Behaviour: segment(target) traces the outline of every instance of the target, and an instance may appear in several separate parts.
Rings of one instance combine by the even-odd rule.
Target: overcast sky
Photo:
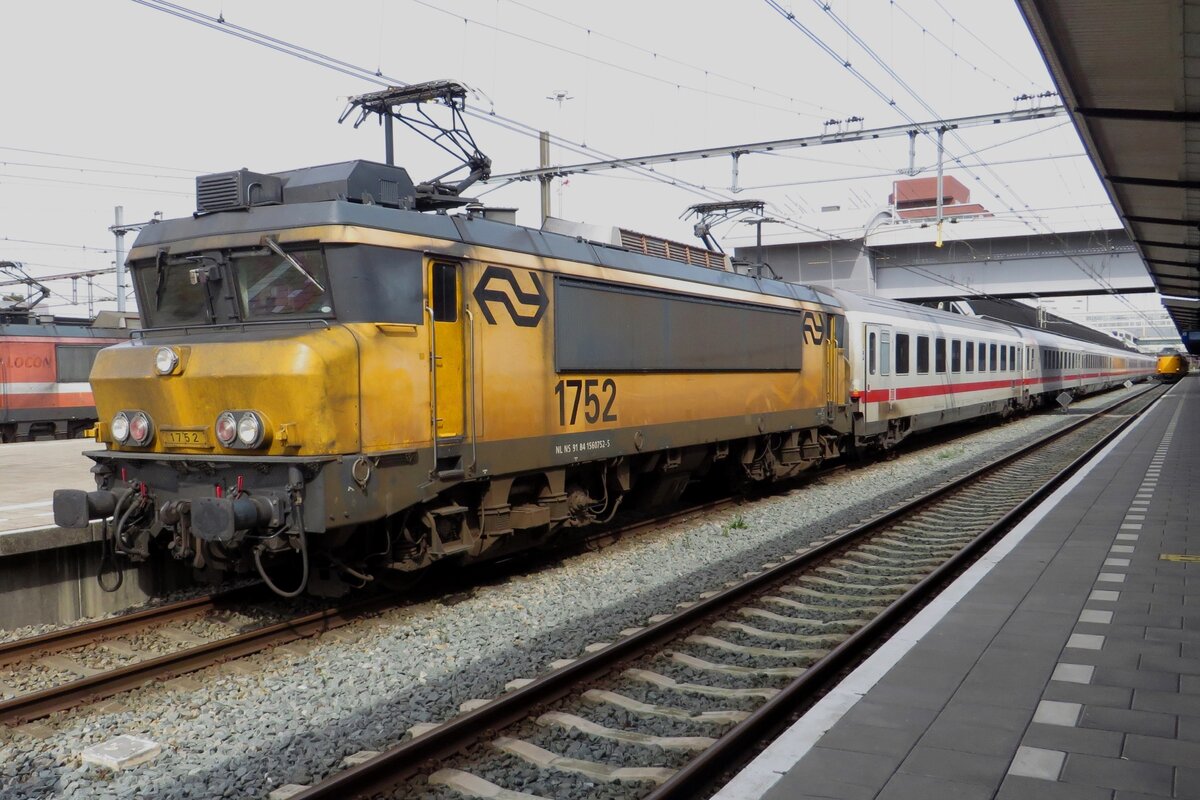
[[[63,0],[10,5],[0,30],[0,260],[22,261],[34,276],[111,266],[113,206],[124,205],[126,221],[187,215],[194,209],[194,176],[242,167],[265,172],[357,158],[383,160],[383,131],[372,121],[358,129],[336,122],[348,97],[379,86],[229,35],[235,24],[405,82],[454,77],[477,90],[470,107],[560,135],[589,157],[554,148],[555,163],[820,134],[828,121],[860,116],[867,128],[1014,109],[1014,97],[1054,88],[1014,3],[998,0],[834,0],[829,4],[805,0],[782,3],[811,37],[762,0],[608,0],[604,3],[542,0],[348,0],[332,3],[193,0],[178,7],[225,19],[218,31],[130,0]],[[954,172],[973,191],[972,198],[1003,217],[1019,213],[1057,227],[1117,227],[1116,218],[1069,122],[1059,119],[970,130],[946,143],[955,154],[978,149],[994,166]],[[897,171],[908,165],[906,138],[869,144],[833,146],[742,158],[739,199],[765,199],[776,215],[812,225],[822,205],[869,212],[885,203]],[[713,198],[641,175],[575,176],[554,192],[554,214],[597,224],[616,225],[690,241],[691,222],[679,219],[686,206]],[[472,133],[499,173],[537,166],[537,139],[483,119],[471,119]],[[733,198],[729,158],[658,167],[659,174]],[[398,127],[396,159],[420,181],[452,166],[431,144]],[[538,225],[538,191],[532,182],[474,188],[489,204],[519,206],[521,223]],[[71,282],[55,282],[54,312],[67,313]],[[917,164],[927,168],[936,161],[932,144],[918,141]],[[721,230],[727,249],[751,232],[744,228]],[[888,76],[855,39],[861,40],[896,73]],[[112,277],[99,278],[97,297],[112,297]],[[875,88],[854,77],[847,61]],[[795,232],[776,226],[774,237]]]

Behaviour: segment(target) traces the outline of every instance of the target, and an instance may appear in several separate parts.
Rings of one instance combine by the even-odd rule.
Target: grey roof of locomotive
[[[148,225],[140,231],[133,248],[159,248],[188,239],[324,225],[359,226],[589,264],[594,264],[637,273],[681,279],[701,284],[838,307],[838,301],[827,293],[802,285],[686,264],[600,242],[472,216],[426,213],[337,199],[314,202],[288,202],[199,215]]]

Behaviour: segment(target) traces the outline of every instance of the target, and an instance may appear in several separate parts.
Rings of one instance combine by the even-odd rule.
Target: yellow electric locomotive
[[[559,531],[608,519],[622,506],[665,504],[706,474],[753,482],[791,476],[834,455],[851,428],[842,340],[845,320],[836,299],[807,287],[738,275],[719,253],[612,229],[572,229],[553,220],[539,231],[483,211],[443,212],[457,200],[442,188],[414,184],[403,168],[355,161],[273,174],[239,171],[199,177],[197,215],[146,226],[128,259],[145,325],[131,342],[100,352],[92,376],[104,450],[90,452],[98,490],[55,492],[55,522],[69,528],[107,517],[111,544],[128,558],[146,558],[157,548],[208,569],[258,571],[281,594],[334,593],[375,578],[417,571],[439,558],[484,559],[544,540]]]
[[[1177,382],[1188,374],[1189,366],[1187,357],[1177,350],[1168,348],[1163,350],[1158,357],[1156,370],[1158,379],[1165,383]]]

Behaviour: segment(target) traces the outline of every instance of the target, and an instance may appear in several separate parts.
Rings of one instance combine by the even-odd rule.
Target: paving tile
[[[1135,710],[1113,708],[1097,706],[1085,706],[1079,722],[1080,727],[1092,728],[1129,733],[1138,733],[1146,735],[1171,737],[1175,734],[1175,719],[1172,715]]]
[[[963,722],[986,727],[993,727],[1011,731],[1024,731],[1032,716],[1032,709],[1017,708],[1010,705],[996,705],[975,703],[956,696],[947,705],[939,716],[939,721]]]
[[[1068,754],[1061,776],[1064,782],[1118,789],[1171,793],[1174,781],[1174,769],[1170,766],[1145,762],[1080,754]]]
[[[1060,662],[1055,667],[1051,677],[1052,681],[1082,684],[1090,684],[1096,668],[1091,665],[1084,665]]]
[[[1064,764],[1067,754],[1063,751],[1027,746],[1022,745],[1017,751],[1008,769],[1008,774],[1039,779],[1049,782],[1057,780]]]
[[[1072,726],[1076,725],[1082,709],[1082,705],[1078,703],[1066,702],[1051,700],[1042,700],[1037,706],[1033,719],[1034,724]]]
[[[995,785],[985,786],[981,784],[956,782],[925,776],[906,773],[896,773],[877,796],[877,800],[929,800],[933,798],[954,798],[954,800],[990,800],[995,792]]]
[[[1144,669],[1122,669],[1101,666],[1096,668],[1092,681],[1093,685],[1100,685],[1126,687],[1137,689],[1141,688],[1165,691],[1174,691],[1180,686],[1180,677],[1177,673],[1161,672]]]
[[[920,707],[879,702],[872,697],[865,697],[853,706],[843,718],[842,722],[865,724],[873,726],[924,731],[938,716],[937,710]]]
[[[1151,626],[1146,628],[1145,636],[1147,640],[1175,642],[1200,642],[1200,629],[1189,629]]]
[[[1005,779],[996,796],[996,800],[1112,800],[1113,794],[1111,789],[1070,784],[1009,774]]]
[[[1007,770],[1011,759],[1011,755],[989,755],[917,745],[900,765],[898,772],[958,782],[983,784],[992,789],[998,784]]]
[[[1174,796],[1186,800],[1195,800],[1200,797],[1200,768],[1194,767],[1182,767],[1176,770],[1176,780],[1174,790]]]
[[[837,781],[875,788],[882,786],[896,769],[900,760],[867,753],[859,753],[817,746],[812,748],[788,774],[805,780],[822,779]]]
[[[1139,689],[1135,690],[1131,707],[1136,710],[1160,712],[1174,714],[1186,714],[1192,716],[1200,716],[1200,695],[1178,693]]]
[[[961,722],[940,718],[935,720],[919,741],[922,746],[987,755],[1010,755],[1016,751],[1022,737],[1022,731],[977,724],[973,722]]]
[[[1021,741],[1021,745],[1045,749],[1102,756],[1121,757],[1123,743],[1126,735],[1119,732],[1086,728],[1036,724],[1031,724]]]
[[[1200,742],[1182,741],[1173,737],[1159,737],[1131,734],[1126,737],[1122,757],[1138,761],[1144,761],[1175,766],[1187,766],[1200,764]]]
[[[823,777],[806,777],[802,779],[793,774],[794,770],[787,773],[763,796],[763,800],[803,800],[807,798],[819,798],[823,800],[872,800],[876,795],[878,787],[867,787]]]
[[[902,757],[906,755],[921,736],[921,732],[915,729],[893,728],[847,722],[843,719],[820,739],[820,746],[827,748],[880,755]]]
[[[1058,682],[1049,683],[1043,693],[1043,699],[1074,703],[1119,708],[1130,708],[1134,690],[1123,687],[1092,685],[1086,685]]]

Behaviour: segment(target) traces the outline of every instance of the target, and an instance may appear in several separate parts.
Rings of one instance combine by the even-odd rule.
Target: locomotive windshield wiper
[[[166,274],[165,251],[159,250],[156,256],[156,261],[157,279],[155,291],[155,311],[160,310],[163,297],[165,293],[166,283]]]
[[[326,291],[324,287],[292,256],[281,248],[277,242],[271,237],[265,237],[264,242],[271,250],[279,256],[287,261],[289,265],[299,272],[322,293]]]

